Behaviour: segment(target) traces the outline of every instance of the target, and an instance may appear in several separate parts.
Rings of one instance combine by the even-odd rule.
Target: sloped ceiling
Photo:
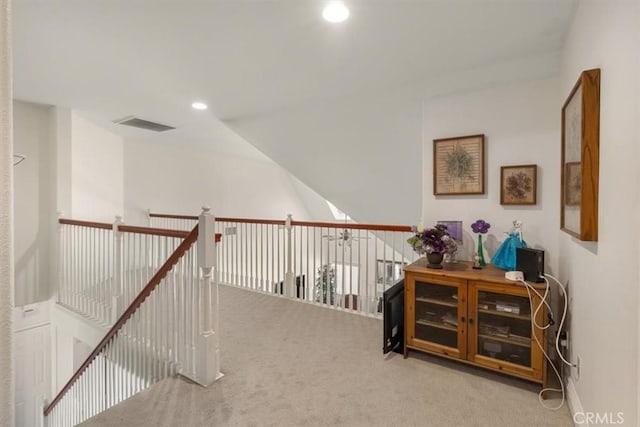
[[[112,0],[104,2],[77,0],[15,0],[13,5],[14,53],[14,95],[18,99],[73,108],[84,112],[110,130],[126,136],[141,137],[140,130],[117,127],[110,121],[130,115],[175,126],[179,129],[147,138],[180,138],[186,143],[211,144],[231,153],[235,150],[251,155],[253,149],[243,147],[247,141],[355,218],[360,220],[402,222],[418,220],[421,196],[420,134],[421,102],[428,96],[512,80],[542,77],[558,72],[557,54],[575,7],[575,0],[431,0],[418,1],[346,0],[352,18],[338,26],[324,22],[320,16],[324,0],[209,0]],[[209,103],[207,112],[192,111],[189,104],[196,99]],[[404,205],[405,214],[396,213]]]

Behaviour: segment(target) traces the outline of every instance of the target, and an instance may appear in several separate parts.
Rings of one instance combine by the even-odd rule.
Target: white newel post
[[[292,298],[295,296],[294,283],[294,275],[292,269],[293,252],[292,241],[292,214],[288,214],[285,223],[285,228],[287,236],[286,268],[285,277],[285,296]]]
[[[121,216],[116,216],[113,224],[114,256],[113,266],[112,301],[111,324],[115,323],[124,310],[123,270],[122,259],[122,249],[123,243],[122,232],[119,231],[119,225],[123,224],[123,220]]]
[[[151,210],[152,209],[148,208],[146,209],[147,225],[147,226],[151,228],[152,226],[152,220],[150,214],[151,214]]]
[[[68,304],[72,297],[70,290],[66,285],[63,272],[66,260],[65,246],[65,242],[62,229],[62,225],[60,223],[60,219],[63,218],[64,213],[61,211],[56,211],[56,240],[55,244],[56,250],[55,258],[56,262],[55,267],[57,271],[57,286],[56,291],[57,295],[56,300],[65,304]]]
[[[198,266],[202,274],[201,287],[200,316],[198,341],[196,355],[195,378],[190,378],[197,383],[206,387],[222,376],[220,372],[220,354],[218,334],[218,282],[217,277],[218,273],[216,263],[215,220],[208,207],[203,207],[199,219],[197,248],[198,252]]]

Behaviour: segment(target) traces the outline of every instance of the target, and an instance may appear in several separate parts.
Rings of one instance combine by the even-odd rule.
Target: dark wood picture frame
[[[500,201],[501,205],[535,205],[537,202],[537,164],[529,164],[527,165],[513,165],[501,167],[500,190]]]
[[[571,235],[583,241],[598,241],[598,195],[599,173],[599,129],[600,95],[600,69],[593,69],[582,72],[562,108],[561,196],[561,229]]]
[[[437,139],[433,140],[433,195],[472,195],[485,193],[484,165],[485,139],[483,134]]]

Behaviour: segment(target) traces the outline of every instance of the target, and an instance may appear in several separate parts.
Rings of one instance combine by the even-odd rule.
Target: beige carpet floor
[[[548,410],[539,405],[537,385],[412,351],[407,360],[397,353],[385,359],[382,354],[382,321],[272,296],[224,286],[220,290],[221,311],[220,316],[223,378],[205,389],[182,378],[171,378],[160,383],[84,423],[85,426],[448,426],[464,427],[469,426],[573,426],[566,404],[557,412]]]

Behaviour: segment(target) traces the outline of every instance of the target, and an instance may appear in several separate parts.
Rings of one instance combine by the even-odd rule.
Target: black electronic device
[[[404,327],[404,279],[400,279],[399,281],[383,293],[383,353],[386,354],[392,351],[399,353],[403,353]]]
[[[530,248],[516,248],[516,266],[515,270],[523,273],[525,281],[532,282],[544,282],[544,251]]]
[[[305,282],[305,276],[304,274],[300,276],[296,276],[295,283],[296,281],[296,298],[300,298],[305,299],[306,294],[305,289],[306,291]],[[275,284],[274,289],[274,293],[278,293],[282,295],[284,294],[284,280]]]

